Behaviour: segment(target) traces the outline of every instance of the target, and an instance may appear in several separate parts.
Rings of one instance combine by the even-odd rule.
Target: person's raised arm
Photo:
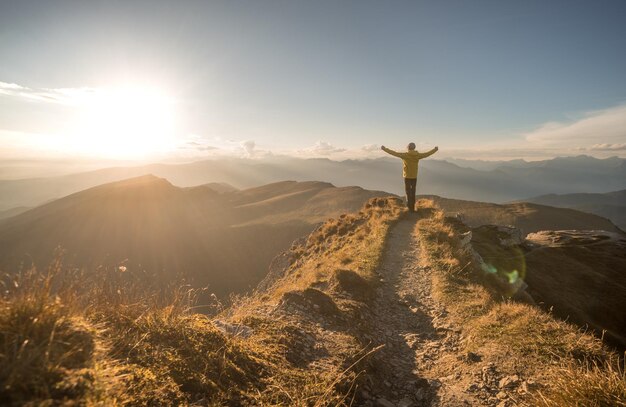
[[[437,146],[431,150],[427,152],[420,154],[420,159],[428,157],[432,155],[439,150]]]
[[[395,151],[388,148],[383,145],[382,147],[381,145],[381,150],[385,151],[386,152],[391,155],[395,156],[399,158],[403,158],[403,154]]]

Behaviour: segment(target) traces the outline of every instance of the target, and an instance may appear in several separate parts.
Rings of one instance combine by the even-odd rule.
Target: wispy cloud
[[[546,123],[535,130],[524,135],[526,140],[531,143],[538,145],[568,146],[577,145],[581,147],[620,145],[626,143],[626,105],[621,105],[615,107],[597,111],[588,112],[578,119],[568,123],[558,122],[552,122]]]
[[[74,105],[82,102],[85,98],[93,95],[97,90],[94,88],[83,87],[79,88],[31,88],[12,83],[0,82],[0,95],[15,97],[30,100],[42,102],[53,103],[68,105]]]
[[[213,146],[200,143],[194,141],[190,141],[188,142],[182,143],[182,144],[179,148],[183,150],[188,149],[200,151],[208,151],[215,150],[218,148]]]
[[[626,151],[626,143],[613,143],[615,144],[607,143],[604,143],[600,144],[595,144],[588,148],[588,150],[595,151]]]
[[[364,153],[378,152],[380,149],[380,145],[376,144],[369,144],[362,146],[361,149]]]
[[[244,150],[248,157],[250,157],[254,156],[256,144],[254,140],[245,140],[240,143],[240,145]]]
[[[336,147],[328,142],[319,140],[312,146],[308,148],[301,150],[305,155],[308,154],[315,156],[328,156],[346,151],[346,149]]]

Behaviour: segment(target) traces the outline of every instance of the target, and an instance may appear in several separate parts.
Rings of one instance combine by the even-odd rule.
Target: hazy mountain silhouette
[[[17,207],[9,209],[1,211],[0,212],[0,220],[18,215],[19,214],[27,211],[33,208],[27,207]]]
[[[555,194],[549,194],[527,199],[525,201],[558,207],[571,208],[599,215],[609,219],[623,230],[626,230],[626,190],[621,190],[607,193],[585,193],[565,194],[561,195]]]
[[[147,174],[152,174],[166,179],[176,186],[187,187],[216,182],[227,183],[236,188],[248,188],[286,179],[301,181],[325,180],[339,186],[358,185],[366,189],[383,190],[403,195],[403,184],[401,180],[401,165],[399,160],[385,157],[378,159],[333,161],[328,159],[303,159],[276,156],[262,159],[240,159],[228,158],[202,161],[185,164],[156,164],[134,167],[118,167],[58,177],[0,181],[0,211],[21,206],[34,206],[88,188],[105,183]],[[492,202],[506,202],[551,193],[561,194],[579,192],[602,193],[626,188],[626,160],[619,158],[598,159],[586,156],[579,156],[532,162],[517,160],[488,165],[484,162],[456,161],[466,168],[449,162],[431,159],[422,161],[417,189],[419,194],[432,194],[458,199]],[[482,169],[468,168],[473,163],[479,163],[475,166]]]
[[[67,262],[90,269],[100,265],[115,267],[123,264],[129,271],[155,273],[167,280],[174,277],[183,277],[197,285],[210,284],[210,290],[221,294],[241,291],[252,287],[264,277],[271,259],[297,238],[311,232],[317,223],[333,216],[357,210],[369,198],[389,194],[355,187],[337,188],[328,183],[286,181],[246,190],[219,193],[208,187],[179,188],[158,177],[148,175],[91,188],[41,206],[0,222],[0,266],[4,272],[16,271],[21,263],[45,267],[52,259],[56,246],[61,245],[66,251]]]

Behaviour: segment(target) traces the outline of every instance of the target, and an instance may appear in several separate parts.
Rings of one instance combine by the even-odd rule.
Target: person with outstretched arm
[[[419,160],[430,156],[438,151],[438,147],[435,147],[431,150],[424,153],[419,153],[416,149],[416,144],[412,142],[408,144],[408,152],[397,152],[388,148],[383,145],[381,149],[389,154],[402,159],[403,161],[403,174],[407,199],[407,205],[410,212],[415,212],[416,184],[418,172],[418,166]]]

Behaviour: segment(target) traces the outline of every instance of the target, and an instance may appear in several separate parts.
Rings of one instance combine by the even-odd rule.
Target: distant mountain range
[[[557,207],[570,208],[599,215],[609,219],[623,230],[626,230],[626,189],[607,193],[586,193],[564,194],[560,195],[556,194],[549,194],[527,199],[524,201]]]
[[[369,198],[389,195],[379,191],[368,191],[358,187],[337,188],[328,183],[286,181],[238,191],[223,185],[180,188],[159,177],[148,175],[103,185],[79,192],[0,221],[0,271],[15,272],[23,265],[28,268],[33,263],[40,269],[45,268],[53,259],[56,247],[60,246],[66,251],[65,262],[92,272],[99,266],[118,268],[136,273],[146,272],[146,279],[156,278],[165,282],[182,278],[196,286],[208,285],[211,292],[224,295],[253,288],[265,275],[273,257],[290,246],[294,240],[311,232],[320,221],[358,210]]]
[[[251,289],[264,278],[271,260],[280,252],[288,248],[294,240],[311,232],[318,223],[332,217],[359,210],[366,200],[373,197],[388,196],[387,192],[366,190],[359,187],[335,187],[329,183],[313,181],[285,181],[239,190],[223,182],[186,188],[176,187],[166,180],[150,174],[94,187],[53,201],[0,221],[0,271],[13,272],[33,264],[42,269],[52,261],[58,245],[66,251],[65,260],[69,264],[92,271],[99,266],[124,268],[134,272],[146,272],[146,278],[155,277],[163,281],[183,278],[197,286],[208,285],[210,290],[222,295]],[[471,226],[486,224],[508,224],[516,226],[526,233],[549,229],[597,229],[620,232],[610,221],[601,217],[571,209],[557,208],[529,203],[519,203],[502,205],[433,197],[448,214],[463,213],[464,220]]]
[[[400,160],[388,157],[377,159],[334,161],[326,159],[302,159],[277,156],[263,159],[240,159],[228,158],[209,160],[185,164],[155,164],[132,167],[116,167],[56,177],[0,181],[0,211],[21,207],[32,207],[96,185],[142,175],[153,174],[181,187],[196,186],[214,182],[227,183],[238,189],[247,188],[288,179],[299,181],[326,180],[338,186],[357,185],[367,189],[388,191],[397,194],[403,194]],[[454,162],[426,159],[421,163],[418,184],[418,193],[445,196],[449,198],[488,202],[507,202],[545,194],[602,193],[626,188],[626,160],[619,158],[598,159],[587,156],[579,156],[532,162],[520,160],[493,163],[489,162],[454,160]]]

